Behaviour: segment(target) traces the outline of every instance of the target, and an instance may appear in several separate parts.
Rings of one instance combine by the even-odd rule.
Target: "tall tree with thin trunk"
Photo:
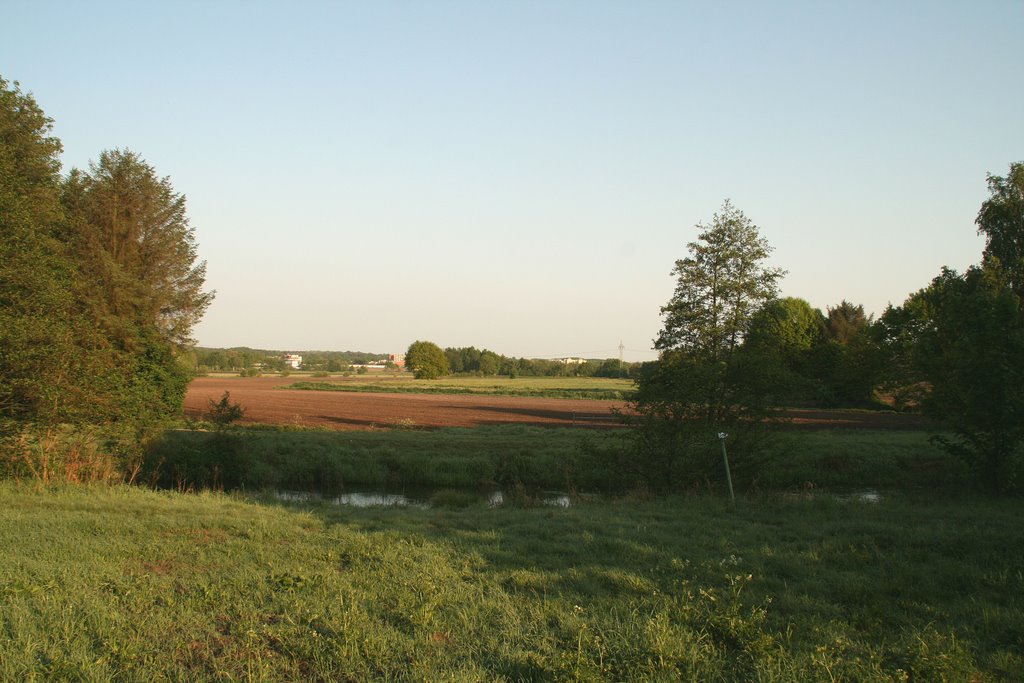
[[[638,379],[635,407],[645,428],[639,431],[639,443],[648,463],[654,463],[647,479],[670,484],[700,471],[700,463],[716,452],[716,433],[729,432],[736,438],[766,412],[767,378],[753,354],[740,352],[754,315],[777,294],[777,284],[785,271],[766,265],[771,249],[755,224],[727,200],[709,225],[698,224],[698,239],[688,244],[689,256],[677,261],[671,274],[676,278],[675,294],[661,310],[665,324],[654,345],[661,351],[659,361],[645,365]]]
[[[750,219],[726,199],[719,213],[715,214],[710,225],[698,224],[698,240],[687,244],[690,256],[676,261],[672,274],[677,279],[674,295],[661,310],[664,320],[664,326],[655,343],[657,349],[665,351],[686,351],[710,360],[721,360],[731,355],[741,343],[753,316],[765,303],[776,296],[778,280],[785,274],[781,269],[767,267],[765,263],[772,250]]]

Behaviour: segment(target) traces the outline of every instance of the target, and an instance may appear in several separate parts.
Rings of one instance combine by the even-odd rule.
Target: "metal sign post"
[[[727,453],[725,444],[725,440],[728,435],[724,431],[717,434],[721,444],[721,445],[729,493],[731,506],[735,508],[735,499]]]

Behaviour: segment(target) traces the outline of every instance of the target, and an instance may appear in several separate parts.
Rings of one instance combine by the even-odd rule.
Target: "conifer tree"
[[[213,292],[204,292],[205,262],[197,262],[196,242],[185,211],[185,197],[174,190],[168,178],[159,178],[153,169],[136,154],[126,150],[103,151],[97,162],[91,164],[88,172],[72,171],[65,185],[64,200],[69,217],[70,237],[83,268],[96,284],[94,302],[110,329],[127,344],[132,326],[137,333],[154,334],[175,347],[187,346],[191,341],[191,330],[212,300]]]

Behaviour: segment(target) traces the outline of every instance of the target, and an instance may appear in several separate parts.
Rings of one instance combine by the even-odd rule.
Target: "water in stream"
[[[431,507],[431,498],[439,491],[429,490],[400,493],[380,491],[355,491],[335,494],[314,492],[281,490],[274,493],[277,499],[288,502],[314,502],[356,507],[404,507],[426,509]],[[571,507],[572,499],[568,494],[560,492],[543,492],[537,495],[537,500],[545,505],[556,507]],[[505,493],[499,490],[479,494],[480,502],[486,502],[488,507],[500,507],[506,503]]]

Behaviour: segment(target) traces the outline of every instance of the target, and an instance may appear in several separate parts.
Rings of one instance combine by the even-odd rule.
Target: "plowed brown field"
[[[286,424],[327,427],[340,430],[398,426],[439,427],[467,427],[515,423],[546,426],[607,426],[612,409],[626,407],[622,401],[564,399],[456,394],[401,394],[290,390],[278,388],[295,380],[278,377],[237,378],[227,377],[200,377],[191,382],[185,400],[185,413],[200,418],[208,409],[210,399],[219,400],[224,391],[230,391],[231,399],[246,408],[243,423]],[[815,428],[827,427],[912,429],[926,426],[919,417],[899,414],[853,411],[790,410],[785,413],[785,420],[793,426]]]

